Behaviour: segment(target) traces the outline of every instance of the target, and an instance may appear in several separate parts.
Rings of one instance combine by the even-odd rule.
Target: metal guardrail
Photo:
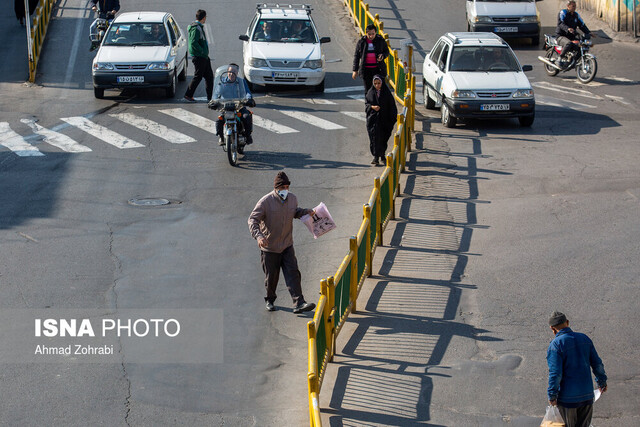
[[[26,21],[27,23],[28,52],[29,70],[29,82],[35,82],[37,64],[45,38],[53,7],[55,0],[40,0],[39,4],[34,12],[33,25],[29,25],[29,16],[28,13]]]

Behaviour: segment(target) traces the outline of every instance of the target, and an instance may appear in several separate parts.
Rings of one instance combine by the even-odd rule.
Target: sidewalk
[[[478,193],[475,178],[475,153],[449,153],[438,139],[424,140],[420,120],[416,120],[416,141],[401,181],[401,196],[396,201],[397,219],[391,222],[385,233],[385,246],[379,247],[374,259],[373,276],[367,279],[358,300],[358,313],[351,315],[338,339],[335,360],[329,366],[320,397],[324,425],[338,426],[389,425],[430,425],[432,401],[433,379],[437,376],[450,376],[439,366],[452,340],[460,338],[468,343],[496,340],[463,321],[457,313],[464,290],[474,287],[465,283],[464,272],[468,257],[467,253],[475,221],[475,205]],[[459,168],[449,157],[458,157],[468,165]]]

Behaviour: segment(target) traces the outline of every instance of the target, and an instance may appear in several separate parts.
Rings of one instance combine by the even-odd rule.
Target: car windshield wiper
[[[135,42],[130,45],[134,46],[159,46],[164,45],[160,42],[158,41],[147,41],[143,42]]]

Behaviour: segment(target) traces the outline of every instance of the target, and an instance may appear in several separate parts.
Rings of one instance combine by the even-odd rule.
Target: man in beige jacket
[[[276,176],[274,182],[274,190],[264,196],[260,199],[251,213],[248,222],[249,227],[252,237],[256,239],[261,252],[261,261],[263,270],[265,274],[266,306],[266,311],[275,311],[276,290],[279,279],[280,268],[282,269],[286,285],[293,300],[294,306],[293,312],[297,314],[315,309],[315,304],[305,302],[301,287],[301,274],[299,270],[293,246],[293,219],[301,217],[306,214],[313,215],[314,210],[298,208],[296,195],[289,193],[290,181],[285,173],[281,171]]]

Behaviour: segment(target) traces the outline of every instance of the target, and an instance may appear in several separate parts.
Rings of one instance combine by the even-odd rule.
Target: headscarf
[[[372,84],[376,79],[380,80],[384,85],[384,80],[380,75],[376,74],[376,76],[375,74],[372,80]],[[376,89],[376,95],[379,99],[381,92],[382,88],[382,86],[380,90]]]

